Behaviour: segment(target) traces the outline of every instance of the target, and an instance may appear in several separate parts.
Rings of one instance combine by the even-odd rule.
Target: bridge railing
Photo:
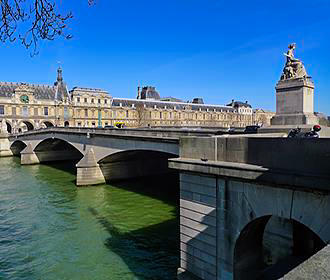
[[[112,135],[118,135],[141,136],[166,137],[178,138],[184,136],[197,136],[204,137],[216,135],[231,134],[243,134],[242,130],[240,131],[234,131],[228,132],[227,129],[196,128],[137,128],[96,128],[74,127],[49,127],[47,128],[42,128],[35,130],[12,134],[9,136],[13,136],[32,135],[38,133],[58,132],[81,133],[92,133]]]

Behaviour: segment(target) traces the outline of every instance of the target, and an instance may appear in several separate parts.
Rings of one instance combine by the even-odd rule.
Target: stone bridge
[[[247,280],[264,279],[330,279],[330,246],[326,246],[330,243],[330,139],[307,139],[248,137],[188,137],[180,139],[180,158],[169,159],[169,167],[180,171],[180,219],[181,263],[178,271],[179,279],[202,279],[206,280],[239,279]]]
[[[169,172],[167,159],[179,156],[179,137],[192,135],[197,136],[209,136],[220,132],[219,130],[211,129],[153,129],[147,128],[143,129],[129,129],[67,128],[52,127],[50,128],[30,131],[10,136],[8,141],[8,135],[0,135],[0,156],[15,155],[21,155],[21,164],[26,165],[57,161],[70,160],[77,160],[77,178],[76,182],[78,186],[99,184],[109,180],[126,179],[136,177],[161,174]]]
[[[178,136],[181,134],[188,134],[192,132],[184,131],[150,131],[145,132],[137,130],[131,130],[128,135],[128,130],[81,129],[65,128],[48,128],[50,129],[37,130],[15,135],[9,137],[10,151],[13,155],[21,155],[21,164],[25,165],[64,160],[77,160],[77,185],[90,185],[103,183],[107,180],[112,180],[150,175],[162,174],[169,171],[167,162],[168,158],[178,157],[179,153],[179,143]],[[202,134],[196,131],[196,134]]]

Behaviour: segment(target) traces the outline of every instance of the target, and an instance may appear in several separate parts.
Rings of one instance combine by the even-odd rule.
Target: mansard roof
[[[32,89],[34,93],[35,98],[38,99],[48,99],[53,100],[55,96],[56,88],[55,86],[49,86],[32,84],[20,83],[14,83],[0,82],[0,97],[4,97],[11,98],[15,92],[16,88],[20,87],[20,86],[24,85]]]
[[[232,100],[232,102],[228,104],[227,105],[227,106],[231,106],[235,108],[240,107],[252,108],[253,107],[249,104],[248,103],[247,101],[245,102],[240,101],[236,101]]]
[[[106,91],[101,89],[93,88],[77,87],[73,87],[73,89],[69,91],[71,95],[83,95],[85,94],[98,96],[96,95],[106,94],[110,96],[108,97],[111,97],[109,93]]]
[[[212,111],[223,112],[221,111],[229,112],[233,112],[236,110],[232,107],[221,105],[198,104],[181,102],[174,102],[154,100],[129,99],[127,98],[113,98],[112,106],[132,107],[133,104],[135,106],[140,103],[145,104],[147,108],[154,108],[156,105],[156,108],[165,109],[189,110],[198,111]]]
[[[145,86],[147,87],[143,87],[141,93],[141,99],[147,100],[150,99],[156,100],[160,100],[160,96],[158,92],[156,91],[155,87],[149,86]]]

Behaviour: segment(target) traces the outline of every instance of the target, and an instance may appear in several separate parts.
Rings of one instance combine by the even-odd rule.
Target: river
[[[178,198],[176,182],[153,178],[146,180],[133,180],[110,185],[106,184],[94,187],[80,188],[75,187],[74,165],[66,163],[48,165],[20,166],[20,158],[0,158],[0,280],[11,280],[75,280],[127,280],[174,280],[179,263]]]

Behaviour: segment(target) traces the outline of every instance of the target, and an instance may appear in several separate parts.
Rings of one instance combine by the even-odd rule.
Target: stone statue
[[[302,62],[298,59],[294,57],[294,51],[296,47],[296,43],[293,43],[288,46],[289,49],[285,55],[287,60],[286,59],[286,64],[283,70],[283,74],[281,76],[281,80],[293,79],[298,78],[306,78],[307,74],[304,66]]]
[[[7,125],[5,119],[1,119],[3,120],[1,122],[0,133],[4,133],[4,134],[8,133],[7,129]]]

